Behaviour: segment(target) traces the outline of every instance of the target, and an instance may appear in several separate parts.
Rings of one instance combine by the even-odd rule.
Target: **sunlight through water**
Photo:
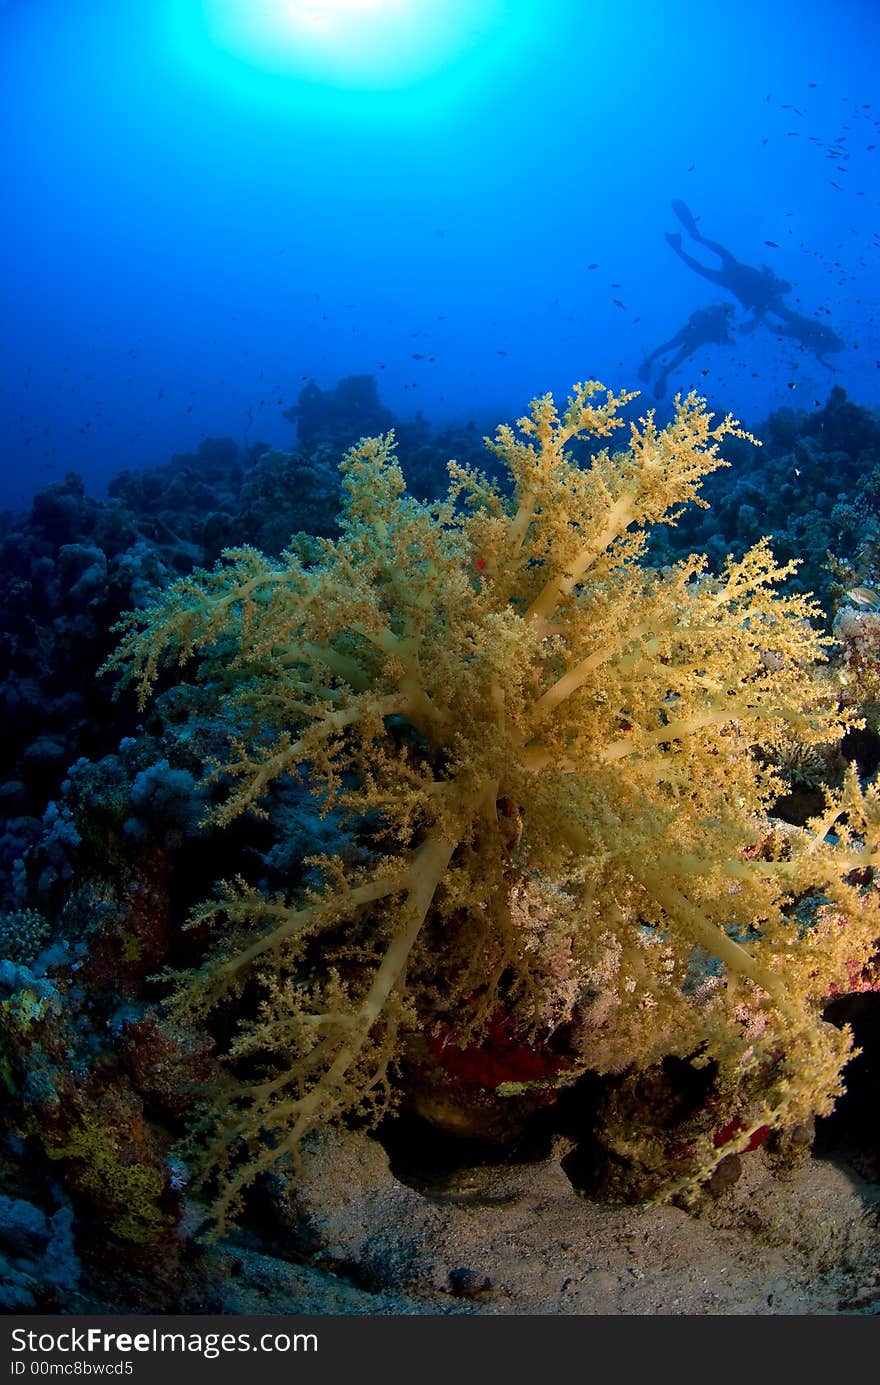
[[[508,7],[504,0],[220,0],[203,0],[201,8],[206,39],[220,52],[251,68],[310,83],[352,89],[391,90],[419,83],[464,58],[503,20]]]

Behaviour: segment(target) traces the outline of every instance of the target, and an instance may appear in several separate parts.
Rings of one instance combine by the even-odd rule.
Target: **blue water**
[[[291,447],[295,430],[281,415],[308,377],[329,389],[344,374],[376,373],[383,401],[402,417],[475,418],[486,425],[520,413],[531,396],[592,375],[615,387],[635,386],[642,356],[678,329],[693,310],[725,296],[675,257],[663,233],[679,229],[669,202],[684,199],[704,231],[750,265],[768,263],[792,284],[789,305],[832,326],[847,344],[825,364],[764,328],[697,352],[670,378],[670,391],[694,387],[753,426],[781,404],[811,409],[838,383],[861,405],[880,404],[880,99],[876,71],[880,21],[878,0],[740,0],[736,5],[674,0],[446,0],[451,31],[417,58],[376,52],[377,75],[308,69],[291,61],[290,6],[283,0],[249,0],[278,31],[278,46],[236,48],[219,31],[212,0],[8,0],[0,6],[0,120],[4,134],[0,368],[0,505],[23,506],[35,490],[75,469],[96,495],[120,468],[154,466],[214,435]],[[442,0],[395,0],[412,40],[412,11],[443,9]],[[383,20],[382,44],[394,44],[395,24]]]

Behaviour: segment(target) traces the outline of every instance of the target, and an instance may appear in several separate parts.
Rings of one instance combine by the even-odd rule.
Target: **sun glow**
[[[315,84],[378,90],[412,86],[465,58],[503,18],[509,0],[200,0],[206,35],[216,49],[248,67]]]
[[[338,30],[353,16],[366,14],[375,16],[377,12],[405,8],[405,0],[288,0],[288,9],[295,23],[308,32],[330,34]]]

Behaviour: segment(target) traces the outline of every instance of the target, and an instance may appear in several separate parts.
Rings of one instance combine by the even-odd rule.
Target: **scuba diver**
[[[666,233],[666,240],[685,264],[703,277],[728,290],[753,316],[739,326],[740,333],[751,333],[761,324],[779,336],[796,342],[805,350],[813,352],[819,362],[831,371],[836,369],[824,355],[845,350],[846,344],[831,327],[788,306],[784,297],[793,287],[788,281],[781,278],[766,264],[759,269],[741,262],[721,244],[706,237],[700,231],[696,219],[683,201],[676,199],[671,204],[673,211],[691,238],[718,256],[720,263],[717,268],[705,265],[683,249],[681,233]]]
[[[754,317],[750,323],[746,323],[741,330],[754,330],[767,312],[782,316],[788,311],[783,297],[793,286],[775,274],[771,267],[763,264],[759,269],[741,262],[724,246],[703,236],[693,215],[683,202],[677,199],[671,203],[674,212],[692,239],[704,246],[719,258],[721,264],[716,268],[704,265],[684,249],[680,233],[665,233],[665,237],[670,246],[689,268],[716,285],[729,291]]]
[[[647,355],[638,370],[639,379],[647,383],[650,379],[652,363],[657,358],[676,348],[676,355],[665,365],[661,365],[656,377],[653,391],[655,399],[661,400],[666,392],[669,373],[675,369],[701,346],[709,344],[729,344],[733,341],[729,331],[730,318],[734,311],[733,304],[714,304],[697,309],[678,332]]]
[[[764,324],[779,335],[789,338],[799,343],[803,349],[812,351],[818,361],[830,370],[835,371],[839,368],[824,359],[824,354],[838,352],[846,349],[846,344],[830,326],[787,307],[773,309],[780,321]]]

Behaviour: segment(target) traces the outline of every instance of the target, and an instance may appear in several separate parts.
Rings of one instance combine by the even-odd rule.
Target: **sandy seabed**
[[[811,1315],[880,1313],[880,1189],[837,1162],[810,1158],[798,1171],[782,1177],[769,1169],[760,1151],[743,1158],[739,1181],[692,1213],[673,1206],[631,1206],[595,1203],[576,1192],[564,1170],[565,1141],[557,1141],[549,1157],[538,1163],[473,1167],[450,1173],[417,1190],[394,1177],[384,1147],[363,1134],[335,1133],[314,1144],[296,1181],[274,1197],[279,1253],[269,1254],[227,1241],[209,1252],[215,1283],[224,1283],[219,1311],[242,1313],[430,1313],[620,1315]]]

